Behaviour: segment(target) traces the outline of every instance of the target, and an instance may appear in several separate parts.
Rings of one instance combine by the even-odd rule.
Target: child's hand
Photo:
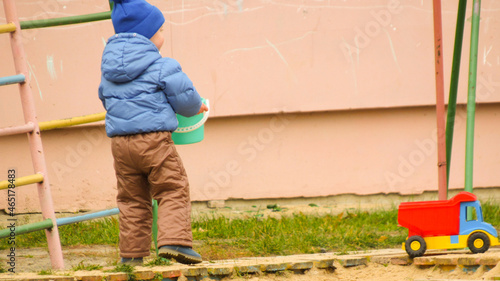
[[[208,108],[203,102],[198,113],[196,114],[200,114],[204,112],[208,111]]]

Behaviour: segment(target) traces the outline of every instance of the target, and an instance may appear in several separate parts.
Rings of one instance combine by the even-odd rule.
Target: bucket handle
[[[202,126],[207,120],[209,116],[210,110],[209,100],[207,99],[205,99],[205,103],[208,108],[208,110],[202,114],[204,114],[204,115],[202,119],[200,121],[193,125],[186,127],[179,127],[173,132],[178,133],[187,133],[195,130]]]

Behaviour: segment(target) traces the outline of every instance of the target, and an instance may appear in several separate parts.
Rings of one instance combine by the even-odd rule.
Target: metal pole
[[[3,33],[7,33],[14,32],[16,30],[16,26],[12,23],[10,23],[6,24],[0,25],[0,34]]]
[[[56,225],[61,226],[73,223],[81,222],[94,219],[100,218],[108,216],[117,215],[119,212],[118,208],[115,208],[106,210],[93,212],[75,216],[60,218],[56,219]],[[15,230],[15,234],[18,235],[45,229],[52,228],[53,224],[52,219],[47,219],[42,221],[19,226],[16,226]],[[8,227],[7,229],[0,230],[0,238],[4,238],[10,236],[12,232]]]
[[[107,12],[97,13],[91,14],[74,16],[57,18],[40,20],[24,21],[20,23],[21,29],[29,29],[50,27],[57,26],[75,24],[90,22],[111,19],[111,12]]]
[[[8,85],[17,83],[21,83],[25,82],[25,76],[21,74],[18,75],[10,76],[0,78],[0,86]]]
[[[17,134],[28,133],[33,132],[33,131],[35,127],[33,123],[30,122],[24,125],[10,127],[4,128],[0,128],[0,136],[16,135]]]
[[[34,132],[28,134],[28,139],[35,173],[40,173],[45,176],[43,182],[37,184],[39,199],[42,211],[43,219],[51,219],[53,223],[53,227],[49,230],[45,230],[52,267],[55,269],[64,269],[64,263],[60,241],[52,199],[50,187],[50,183],[47,176],[47,170],[40,132],[38,125],[34,101],[30,86],[29,71],[28,71],[24,48],[22,42],[21,31],[14,0],[3,0],[7,22],[13,22],[16,26],[16,31],[10,33],[11,41],[11,47],[15,65],[16,74],[24,74],[27,82],[19,84],[20,96],[23,109],[24,117],[26,123],[32,122],[35,126]]]
[[[119,214],[119,212],[118,208],[114,208],[112,209],[106,210],[89,213],[84,214],[75,216],[60,218],[57,219],[57,225],[60,226],[69,224],[74,223],[95,219]]]
[[[44,180],[44,176],[41,174],[35,174],[33,175],[17,178],[14,181],[14,186],[17,187],[36,183],[40,183]],[[0,181],[0,190],[7,189],[10,184],[10,182],[6,180],[4,181]]]
[[[434,27],[435,61],[436,85],[436,113],[437,117],[438,161],[438,200],[447,200],[447,194],[446,185],[447,181],[446,176],[446,146],[445,123],[444,89],[443,51],[442,32],[441,1],[442,0],[434,0],[433,3]]]
[[[155,245],[156,255],[158,256],[159,251],[158,246],[158,239],[157,241],[158,233],[158,204],[157,200],[153,199],[152,202],[152,206],[153,222],[152,229],[154,245]]]
[[[43,122],[39,122],[39,126],[41,131],[43,131],[66,127],[78,125],[95,122],[101,121],[105,119],[106,112],[102,112],[102,113],[93,114],[82,116],[69,118],[65,119],[48,121]]]
[[[446,136],[446,150],[447,172],[447,190],[449,186],[450,171],[454,129],[456,112],[457,96],[461,61],[461,57],[463,42],[464,27],[467,4],[467,0],[459,0],[458,8],[454,48],[451,78],[449,96],[447,117]]]
[[[480,12],[481,0],[474,0],[473,3],[472,19],[471,36],[470,51],[469,74],[468,96],[467,109],[466,143],[465,168],[465,191],[472,192],[473,188],[473,167],[474,145],[474,130],[475,118],[476,96],[477,61],[478,49],[480,18]]]
[[[28,224],[19,226],[16,226],[15,229],[5,228],[7,229],[0,230],[0,238],[3,238],[8,237],[14,233],[17,235],[23,234],[36,231],[52,228],[54,224],[52,220],[51,219],[47,219],[42,221]]]

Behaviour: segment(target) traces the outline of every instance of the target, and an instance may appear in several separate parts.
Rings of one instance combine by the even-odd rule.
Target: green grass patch
[[[46,270],[42,270],[38,272],[38,275],[52,275],[54,274],[52,270],[50,269]]]
[[[86,271],[99,270],[103,268],[103,266],[98,265],[88,264],[86,265],[82,260],[78,265],[73,267],[73,271],[85,270]]]
[[[492,204],[488,202],[484,203],[481,204],[481,205],[483,212],[484,221],[489,223],[491,224],[498,229],[500,225],[500,205],[496,204]]]
[[[316,253],[326,251],[344,252],[349,251],[399,247],[406,237],[406,230],[397,226],[397,210],[383,211],[366,212],[360,211],[346,212],[336,215],[315,216],[300,214],[285,216],[279,219],[271,218],[231,219],[223,217],[201,219],[193,222],[193,234],[196,240],[204,241],[203,253],[208,259],[221,257],[221,253],[215,253],[218,257],[212,257],[212,252],[206,252],[206,248],[223,250],[229,246],[232,252],[240,252],[242,256],[261,256],[284,255],[304,253]]]
[[[149,267],[158,266],[167,266],[172,264],[170,260],[162,257],[156,257],[151,261],[145,264],[145,266],[151,266]]]
[[[115,267],[115,268],[111,270],[105,271],[106,272],[123,272],[127,274],[127,281],[134,281],[138,279],[134,273],[134,267],[130,265],[124,264],[120,264],[116,266]]]
[[[193,220],[192,226],[194,239],[200,242],[195,248],[205,260],[213,260],[255,256],[268,256],[316,253],[328,251],[343,253],[384,248],[400,248],[407,235],[407,229],[397,226],[397,207],[391,209],[371,211],[347,210],[340,214],[308,215],[300,213],[292,214],[282,211],[283,215],[279,218],[266,217],[261,214],[243,218],[229,218],[220,216],[210,215]],[[62,246],[95,245],[118,245],[118,220],[114,217],[68,225],[59,227]],[[46,247],[46,239],[43,230],[16,236],[16,247]],[[500,205],[487,202],[482,204],[485,221],[490,223],[497,229],[500,225]],[[10,246],[7,239],[0,239],[0,248],[6,249]],[[158,259],[150,265],[168,265],[168,262]],[[280,206],[268,206],[270,210],[279,213]],[[82,264],[81,269],[92,267]]]
[[[130,265],[126,264],[118,264],[112,269],[108,271],[111,272],[118,272],[133,273],[134,271],[134,267]]]

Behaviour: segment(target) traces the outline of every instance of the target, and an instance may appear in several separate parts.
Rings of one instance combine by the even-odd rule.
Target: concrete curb
[[[313,268],[330,272],[334,272],[338,266],[346,267],[367,266],[370,262],[385,265],[400,265],[405,266],[412,265],[420,267],[438,267],[444,270],[453,270],[474,271],[481,267],[487,271],[496,266],[500,261],[500,249],[491,249],[487,253],[474,255],[469,254],[465,251],[431,252],[426,256],[410,259],[404,251],[391,249],[344,255],[337,255],[333,253],[271,257],[267,258],[245,258],[207,262],[192,266],[175,263],[169,266],[146,267],[138,266],[132,274],[112,272],[105,272],[113,268],[105,268],[99,271],[64,271],[58,272],[54,275],[37,275],[36,273],[0,274],[0,280],[30,281],[35,280],[76,281],[126,281],[133,274],[135,280],[155,280],[176,281],[182,276],[191,281],[199,281],[207,278],[211,280],[220,280],[227,277],[247,275],[272,274],[288,271],[297,274],[303,274]],[[500,280],[500,277],[494,277],[490,280]]]

